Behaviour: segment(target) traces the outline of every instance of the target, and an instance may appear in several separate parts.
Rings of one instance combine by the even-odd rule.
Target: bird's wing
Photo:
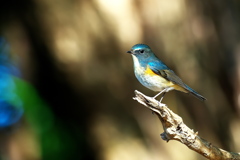
[[[148,64],[150,69],[156,74],[164,78],[169,81],[173,82],[173,83],[178,85],[188,90],[188,88],[183,82],[173,71],[168,68],[169,69],[159,69],[159,67],[156,67],[158,66],[151,64],[153,63],[150,63]]]
[[[165,65],[164,67],[166,68],[162,69],[161,68],[162,68],[161,64],[151,63],[148,64],[148,65],[151,70],[156,74],[162,77],[180,87],[181,88],[176,87],[178,88],[173,87],[176,89],[180,91],[186,92],[185,91],[189,92],[201,100],[206,100],[206,98],[201,95],[185,84],[176,74]],[[160,64],[160,67],[159,66]]]

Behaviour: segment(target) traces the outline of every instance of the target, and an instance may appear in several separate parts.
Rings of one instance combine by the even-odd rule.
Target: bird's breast
[[[160,76],[155,73],[148,67],[146,69],[143,67],[139,67],[135,68],[135,75],[137,79],[138,79],[141,84],[150,89],[154,91],[162,91],[163,89],[171,87],[173,84],[173,83]]]

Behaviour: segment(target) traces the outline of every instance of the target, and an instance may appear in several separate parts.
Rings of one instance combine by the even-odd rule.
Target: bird
[[[148,45],[144,44],[137,44],[133,46],[132,46],[131,50],[126,52],[132,55],[134,67],[134,72],[136,77],[141,84],[149,89],[158,92],[160,92],[152,98],[155,98],[162,94],[161,99],[159,100],[160,104],[165,94],[170,91],[175,90],[186,93],[190,93],[191,94],[202,101],[206,100],[206,98],[201,95],[187,85],[175,74],[173,70],[172,70],[156,56]]]

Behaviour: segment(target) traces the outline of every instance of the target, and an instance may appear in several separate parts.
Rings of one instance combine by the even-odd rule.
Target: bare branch
[[[135,92],[136,96],[132,99],[136,100],[154,112],[158,117],[162,124],[164,131],[165,132],[161,134],[161,138],[166,141],[172,140],[176,140],[184,144],[189,148],[197,152],[202,155],[208,159],[213,160],[240,160],[240,153],[229,152],[217,147],[213,145],[209,142],[203,139],[199,136],[198,137],[198,132],[194,132],[194,131],[184,124],[182,118],[169,109],[165,104],[161,103],[155,99],[151,97],[149,97],[136,90]]]

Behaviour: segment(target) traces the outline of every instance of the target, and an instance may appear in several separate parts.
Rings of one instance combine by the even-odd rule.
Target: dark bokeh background
[[[211,1],[205,0],[192,1],[188,0],[152,0],[148,1],[138,0],[134,1],[124,0],[89,0],[9,0],[0,2],[0,32],[10,47],[11,63],[16,63],[21,73],[20,78],[13,79],[16,85],[16,94],[21,98],[24,110],[23,118],[16,124],[0,130],[1,152],[0,159],[21,160],[64,160],[69,159],[124,160],[145,159],[170,160],[205,159],[178,142],[171,141],[167,143],[161,140],[159,135],[162,131],[161,125],[155,115],[132,99],[135,88],[152,97],[155,93],[141,86],[134,76],[131,56],[126,53],[135,43],[147,43],[159,57],[183,79],[183,81],[207,98],[206,102],[202,102],[189,95],[177,92],[170,92],[165,96],[164,101],[171,109],[183,117],[185,123],[199,133],[199,135],[216,145],[230,151],[240,151],[239,137],[240,133],[239,117],[240,111],[240,52],[239,39],[240,5],[239,1],[215,0]]]

